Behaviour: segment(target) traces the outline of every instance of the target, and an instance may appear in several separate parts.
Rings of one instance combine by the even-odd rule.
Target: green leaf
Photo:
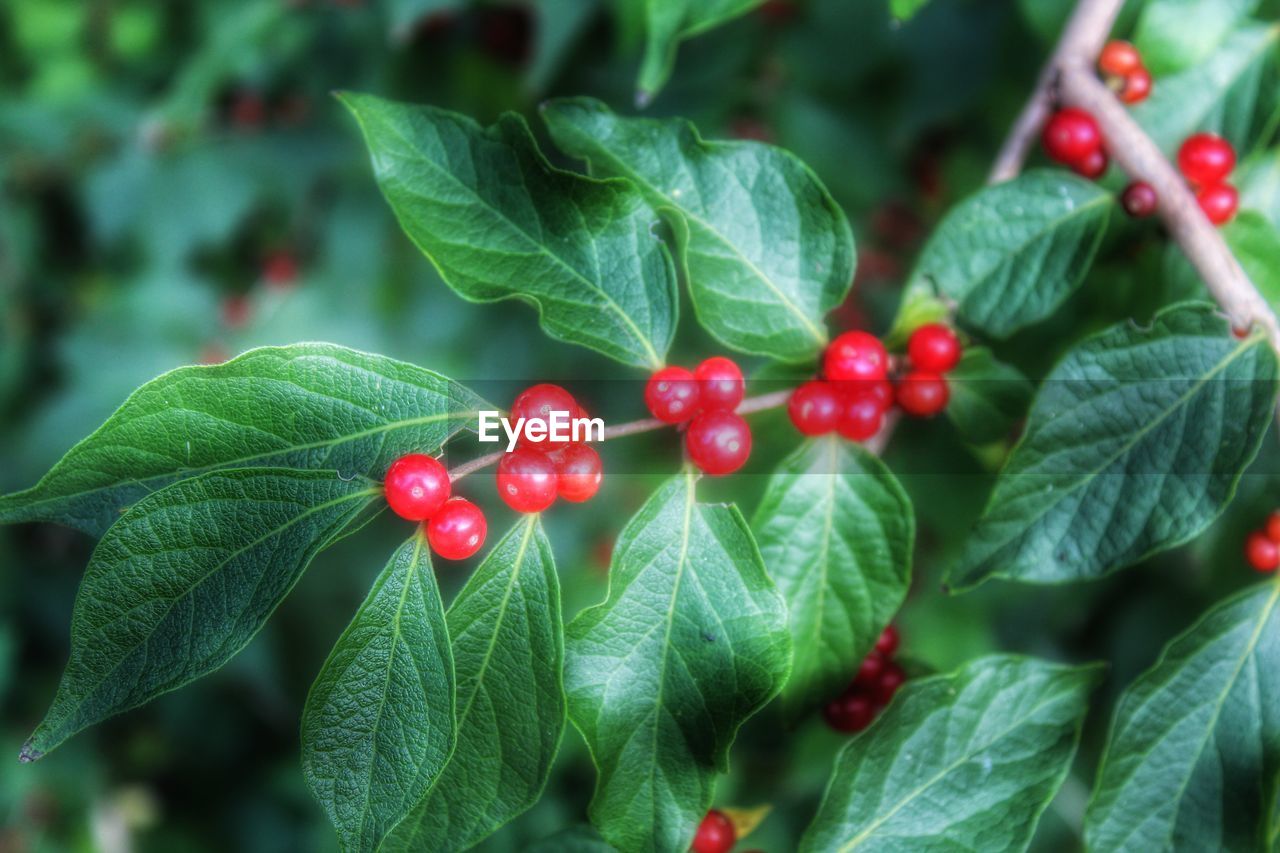
[[[1280,265],[1277,261],[1280,257],[1280,231],[1259,212],[1245,210],[1223,229],[1224,237],[1254,285],[1275,310],[1280,310]]]
[[[616,853],[615,848],[604,841],[592,827],[584,825],[570,827],[538,841],[524,848],[524,853]]]
[[[212,472],[174,484],[139,501],[113,525],[95,549],[77,595],[71,627],[71,655],[50,710],[23,749],[22,760],[34,761],[80,730],[179,687],[220,667],[250,641],[302,574],[312,558],[343,531],[380,493],[379,486],[361,477],[345,479],[336,472],[259,468]]]
[[[380,477],[388,464],[406,451],[433,453],[488,404],[446,377],[408,364],[327,344],[299,344],[287,347],[255,349],[222,365],[179,368],[140,387],[99,429],[75,446],[33,489],[0,498],[0,522],[54,521],[100,536],[126,508],[173,481],[215,469],[266,466],[335,470],[347,475]]]
[[[1236,851],[1274,849],[1276,832],[1271,813],[1276,779],[1280,769],[1280,646],[1279,585],[1270,583],[1250,588],[1211,609],[1199,622],[1169,644],[1155,665],[1122,694],[1084,824],[1088,847],[1097,850],[1225,850]]]
[[[753,523],[764,562],[786,600],[794,656],[792,672],[782,693],[784,712],[792,718],[835,694],[846,685],[904,599],[910,582],[915,519],[910,500],[885,465],[864,449],[831,437],[807,442],[783,461],[769,482]]]
[[[890,0],[890,10],[892,15],[899,21],[907,21],[914,17],[930,0]]]
[[[671,215],[694,306],[700,323],[727,346],[788,361],[808,361],[819,354],[828,340],[822,317],[843,301],[851,285],[855,256],[853,238],[844,214],[814,174],[799,159],[782,149],[755,142],[708,142],[701,139],[693,125],[681,119],[639,119],[618,117],[598,100],[581,98],[550,101],[541,110],[558,148],[588,161],[593,172],[619,176],[633,180],[653,206]]]
[[[567,627],[565,680],[571,720],[584,736],[599,772],[590,810],[591,820],[610,844],[627,851],[686,850],[711,801],[716,773],[727,770],[727,753],[740,725],[779,692],[788,673],[791,649],[784,603],[766,572],[747,525],[736,507],[696,503],[694,475],[688,471],[661,487],[621,532],[616,543],[607,600],[580,613]]]
[[[1027,325],[1047,318],[1079,286],[1097,253],[1112,207],[1112,195],[1095,183],[1057,170],[1033,170],[1005,183],[985,188],[949,212],[925,247],[909,284],[909,291],[936,292],[955,302],[960,319],[992,336],[1005,337]]]
[[[1011,454],[989,501],[950,577],[955,587],[970,587],[992,576],[1027,582],[1054,583],[1096,578],[1192,538],[1215,519],[1232,497],[1241,473],[1255,456],[1275,410],[1277,361],[1261,332],[1242,340],[1234,337],[1226,320],[1208,305],[1184,304],[1161,311],[1146,329],[1123,323],[1087,339],[1067,354],[1045,381],[1033,405],[1023,437]]]
[[[1166,154],[1172,155],[1188,135],[1199,130],[1214,131],[1228,138],[1240,151],[1248,151],[1261,125],[1278,105],[1275,78],[1277,44],[1280,39],[1280,24],[1248,24],[1234,31],[1206,61],[1179,74],[1157,80],[1150,97],[1133,110],[1134,117]]]
[[[660,216],[626,180],[597,180],[553,168],[541,153],[523,119],[510,112],[485,129],[466,116],[432,107],[404,105],[365,95],[345,94],[341,98],[357,118],[370,151],[376,179],[406,234],[437,268],[446,283],[466,299],[483,303],[516,297],[538,306],[544,331],[556,339],[591,347],[624,363],[651,368],[661,365],[677,324],[676,272],[668,251],[654,231]]]
[[[1260,0],[1151,0],[1145,4],[1137,25],[1134,41],[1149,69],[1159,77],[1201,64],[1218,48],[1226,37],[1258,7]]]
[[[1098,667],[1068,667],[1004,654],[975,660],[954,673],[907,683],[872,726],[847,744],[836,757],[835,768],[816,817],[800,842],[800,851],[1026,850],[1040,816],[1065,778],[1077,745],[1088,694],[1100,676]]]
[[[1240,194],[1240,207],[1242,211],[1254,210],[1266,217],[1275,228],[1280,228],[1280,148],[1273,148],[1259,156],[1251,159],[1241,165],[1233,179],[1238,183]]]
[[[353,620],[336,643],[309,693],[301,724],[303,777],[335,826],[343,850],[375,851],[388,833],[434,785],[454,749],[457,732],[454,709],[454,667],[442,603],[423,533],[419,531],[393,555]]]
[[[637,102],[643,107],[655,96],[670,77],[675,61],[676,49],[680,41],[715,27],[743,14],[761,4],[764,0],[623,0],[629,3],[641,5],[646,28],[646,42],[637,84]]]
[[[966,440],[976,445],[1005,439],[1026,412],[1035,388],[1017,368],[998,362],[988,348],[972,346],[966,348],[960,362],[947,378],[951,394],[945,413]]]
[[[552,552],[536,513],[528,516],[493,548],[450,607],[447,617],[458,681],[458,745],[436,787],[389,836],[383,851],[449,851],[470,849],[495,830],[532,806],[541,796],[564,729],[566,709],[563,685],[564,646],[558,583]]]

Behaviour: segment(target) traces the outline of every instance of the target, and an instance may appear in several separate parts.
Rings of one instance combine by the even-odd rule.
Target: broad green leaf
[[[524,853],[615,853],[615,848],[604,841],[592,827],[585,825],[570,827],[538,841],[524,848]]]
[[[468,0],[387,0],[386,5],[393,33],[402,39],[408,39],[414,26],[427,17],[438,14],[454,14],[461,10],[468,4]]]
[[[1226,37],[1257,8],[1260,0],[1151,0],[1144,5],[1134,39],[1146,65],[1158,77],[1203,63],[1221,44]]]
[[[854,851],[984,850],[1025,850],[1041,814],[1065,778],[1077,745],[1088,694],[1100,676],[1098,667],[1070,667],[1007,655],[994,655],[973,661],[954,673],[908,682],[872,726],[847,744],[836,757],[835,768],[816,817],[801,840],[800,850],[827,853]]]
[[[444,610],[422,530],[397,550],[328,657],[309,693],[301,724],[303,775],[336,829],[343,850],[375,851],[389,832],[435,784],[453,752],[457,733],[454,704],[454,668]]]
[[[457,675],[458,745],[438,784],[386,840],[384,851],[450,851],[470,849],[499,827],[525,811],[540,798],[560,742],[566,718],[563,677],[564,646],[557,575],[550,546],[536,515],[529,515],[493,548],[451,605],[447,617]]]
[[[1266,217],[1276,228],[1280,229],[1280,148],[1274,148],[1241,164],[1232,180],[1238,183],[1240,194],[1240,207],[1242,211],[1255,211]]]
[[[1277,361],[1261,332],[1240,340],[1233,336],[1226,319],[1207,305],[1183,304],[1161,311],[1145,329],[1124,323],[1089,338],[1069,352],[1044,382],[1029,414],[1026,430],[998,478],[992,495],[950,576],[954,587],[970,587],[992,576],[1027,582],[1052,583],[1096,578],[1192,538],[1215,519],[1232,497],[1241,473],[1256,454],[1275,408]]]
[[[248,643],[300,577],[312,558],[343,531],[381,493],[378,485],[364,478],[345,478],[336,472],[257,468],[212,472],[176,483],[139,501],[114,524],[96,547],[77,594],[71,629],[71,655],[51,708],[21,752],[23,760],[34,761],[86,726],[138,706],[218,668]]]
[[[765,563],[786,601],[794,656],[792,671],[781,695],[785,713],[792,718],[837,693],[848,684],[858,666],[902,602],[909,587],[915,518],[909,498],[883,463],[861,447],[832,438],[808,441],[784,461],[770,480],[752,525]]]
[[[905,21],[910,19],[916,15],[930,0],[890,0],[890,10],[892,15],[899,21]]]
[[[0,499],[0,522],[53,521],[99,536],[131,505],[173,481],[215,469],[266,466],[335,470],[349,476],[380,477],[388,464],[406,451],[433,453],[474,417],[475,409],[488,406],[475,395],[439,374],[397,361],[328,344],[299,344],[287,347],[255,349],[222,365],[179,368],[139,387],[101,427],[70,450],[35,487]]]
[[[1224,237],[1254,285],[1272,306],[1274,310],[1280,310],[1280,232],[1263,214],[1252,211],[1242,211],[1237,218],[1224,228]]]
[[[908,286],[910,291],[934,293],[955,302],[960,319],[994,337],[1005,337],[1023,327],[1048,317],[1082,282],[1098,250],[1112,207],[1112,195],[1095,183],[1057,170],[1033,170],[1005,183],[983,189],[948,213],[925,247]]]
[[[823,316],[842,302],[851,284],[855,258],[853,238],[845,216],[818,179],[803,163],[783,149],[755,142],[707,142],[683,119],[639,119],[618,117],[599,101],[580,98],[550,101],[541,110],[558,148],[588,161],[593,172],[630,178],[655,207],[671,213],[694,306],[700,323],[727,346],[788,361],[812,360],[828,342]]]
[[[1248,24],[1234,31],[1206,61],[1179,74],[1157,80],[1150,97],[1134,109],[1134,117],[1166,154],[1172,155],[1188,135],[1199,130],[1218,132],[1232,141],[1239,150],[1247,152],[1261,126],[1276,108],[1278,99],[1275,82],[1277,45],[1280,40],[1280,24]]]
[[[642,63],[637,82],[637,102],[642,106],[650,102],[669,78],[674,66],[676,50],[680,41],[715,27],[743,14],[761,4],[764,0],[622,0],[627,3],[641,5],[646,31],[646,39]]]
[[[482,303],[517,297],[538,306],[544,331],[556,339],[591,347],[624,363],[651,368],[662,364],[677,322],[676,274],[670,255],[654,229],[660,217],[628,180],[598,180],[553,168],[539,150],[524,120],[511,112],[486,129],[465,116],[433,107],[400,104],[365,95],[345,94],[341,98],[357,118],[370,151],[377,181],[407,235],[436,267],[445,281],[464,298]]]
[[[1271,803],[1280,766],[1280,620],[1277,610],[1280,585],[1269,583],[1249,589],[1210,610],[1199,622],[1168,645],[1156,664],[1122,694],[1084,824],[1089,849],[1102,851],[1203,850],[1242,851],[1274,849],[1277,830]]]
[[[716,773],[727,770],[728,750],[740,725],[779,692],[788,673],[791,649],[784,603],[766,572],[745,521],[735,507],[696,503],[694,475],[688,471],[661,487],[621,532],[614,550],[607,600],[582,612],[567,626],[565,680],[571,720],[584,736],[599,772],[590,810],[591,820],[610,844],[627,851],[686,850],[712,798]]]
[[[990,350],[983,347],[972,346],[966,348],[960,362],[948,377],[950,393],[946,414],[966,440],[977,445],[1007,438],[1017,421],[1025,415],[1035,388],[1017,369],[996,360]]]

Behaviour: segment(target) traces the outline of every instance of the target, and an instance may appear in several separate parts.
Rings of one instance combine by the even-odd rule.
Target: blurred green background
[[[421,0],[5,0],[0,22],[0,491],[27,487],[144,381],[178,365],[222,360],[252,346],[323,339],[412,361],[465,381],[502,406],[528,381],[562,381],[610,421],[643,415],[634,376],[598,355],[544,338],[527,306],[467,304],[454,296],[399,231],[375,187],[355,126],[330,93],[345,88],[455,109],[489,122],[507,108],[524,113],[544,140],[535,106],[549,95],[592,94],[629,113],[642,33],[634,1],[552,0],[511,5]],[[934,0],[907,24],[891,20],[887,0],[774,0],[681,48],[673,80],[647,112],[691,118],[708,137],[762,139],[793,149],[815,169],[852,219],[860,259],[853,298],[832,317],[833,327],[886,329],[914,254],[942,212],[978,187],[1070,4],[1061,0]],[[332,832],[303,785],[298,760],[298,717],[311,679],[405,528],[386,519],[321,556],[263,633],[220,673],[84,734],[32,767],[0,759],[0,850],[330,850]],[[1036,839],[1040,849],[1072,849],[1114,696],[1211,602],[1248,581],[1236,544],[1266,511],[1278,456],[1270,439],[1232,509],[1201,541],[1099,584],[1058,588],[993,587],[952,599],[939,590],[939,568],[978,512],[1006,446],[969,448],[940,420],[900,429],[887,458],[915,499],[920,523],[915,587],[899,621],[914,671],[947,668],[995,647],[1058,659],[1111,661],[1077,764]],[[15,755],[51,697],[65,657],[74,591],[94,543],[72,531],[33,524],[0,530],[0,757]],[[789,733],[767,712],[747,725],[717,799],[721,805],[775,807],[746,847],[788,851],[811,816],[840,740],[816,718]],[[1125,317],[1144,318],[1186,284],[1165,284],[1166,242],[1155,226],[1117,222],[1089,283],[1053,320],[998,347],[999,356],[1036,378],[1079,336]],[[593,504],[548,513],[569,615],[603,595],[611,539],[653,486],[652,476],[614,476]],[[579,735],[570,727],[545,800],[485,845],[509,851],[583,820],[594,777]],[[706,493],[753,509],[765,475],[797,438],[776,412],[757,419],[758,448],[746,475],[707,484]],[[605,467],[663,475],[679,467],[678,444],[663,435],[610,443]],[[689,362],[719,349],[693,326],[687,309],[673,360]],[[494,538],[512,522],[480,476],[467,489],[487,507]],[[447,596],[468,568],[440,567]]]

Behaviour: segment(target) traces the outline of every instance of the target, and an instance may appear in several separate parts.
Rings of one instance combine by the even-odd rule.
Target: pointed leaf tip
[[[34,748],[30,739],[22,747],[19,753],[18,759],[20,764],[29,764],[39,760],[43,757],[45,753]]]

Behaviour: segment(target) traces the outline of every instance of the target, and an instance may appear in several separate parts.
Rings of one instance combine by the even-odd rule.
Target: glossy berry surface
[[[558,452],[557,469],[557,492],[560,497],[571,502],[584,502],[591,498],[598,492],[603,478],[601,458],[595,449],[586,444],[574,444]]]
[[[738,415],[723,411],[710,411],[697,416],[690,424],[685,436],[687,452],[690,458],[699,469],[712,476],[723,476],[739,470],[749,457],[752,445],[752,437],[747,423]]]
[[[1262,572],[1271,572],[1280,567],[1280,544],[1261,531],[1255,531],[1248,536],[1245,543],[1245,554],[1247,562],[1255,569]]]
[[[572,395],[565,389],[557,385],[546,383],[542,383],[530,387],[518,395],[513,402],[510,414],[510,419],[514,425],[522,417],[527,423],[535,419],[546,423],[548,430],[551,426],[550,421],[552,412],[564,412],[570,418],[577,417],[580,408]],[[567,446],[567,441],[552,441],[548,438],[535,441],[528,439],[522,428],[521,443],[530,443],[545,449]]]
[[[835,430],[842,403],[842,399],[831,383],[814,380],[800,385],[792,394],[788,402],[788,414],[793,424],[800,433],[807,436],[815,436],[829,433]]]
[[[728,358],[716,356],[705,360],[694,369],[694,375],[699,387],[699,403],[704,410],[719,409],[733,411],[743,399],[745,392],[745,382],[741,371],[737,364]]]
[[[711,810],[706,815],[697,829],[691,849],[695,853],[728,853],[736,842],[736,831],[730,819],[723,813],[717,810]]]
[[[386,499],[393,512],[409,521],[424,521],[437,512],[449,497],[451,492],[451,483],[447,470],[437,459],[423,454],[408,454],[397,459],[389,468],[384,480],[384,491]]]
[[[1144,66],[1139,51],[1129,42],[1122,40],[1111,40],[1105,45],[1100,53],[1098,63],[1099,71],[1104,74],[1123,77]]]
[[[888,371],[888,356],[883,344],[873,335],[860,331],[843,332],[832,342],[824,353],[823,366],[825,378],[833,381],[884,380]]]
[[[914,368],[937,373],[945,373],[953,369],[959,362],[962,350],[959,340],[953,331],[942,323],[930,323],[919,327],[911,334],[908,344],[908,357]]]
[[[895,395],[898,405],[908,414],[918,417],[930,417],[944,410],[949,400],[949,391],[946,380],[937,374],[923,371],[911,371],[900,381],[895,390]]]
[[[1121,197],[1121,204],[1128,215],[1134,218],[1143,218],[1151,216],[1156,210],[1158,199],[1155,189],[1148,183],[1141,181],[1129,184],[1123,191]]]
[[[1071,165],[1073,170],[1081,176],[1092,180],[1099,178],[1106,172],[1109,166],[1109,157],[1103,149],[1099,148],[1088,154],[1081,160]]]
[[[875,650],[886,657],[891,656],[895,653],[899,645],[900,639],[899,633],[893,625],[888,625],[882,632],[875,645]]]
[[[1274,511],[1269,516],[1264,531],[1267,536],[1275,542],[1280,543],[1280,511]]]
[[[526,513],[542,512],[556,500],[558,481],[555,464],[547,454],[531,446],[521,446],[503,455],[498,465],[497,484],[499,495],[507,505],[517,512]]]
[[[831,701],[823,709],[823,716],[828,725],[834,730],[847,733],[854,733],[862,731],[873,721],[875,714],[875,706],[871,697],[859,691],[850,691]]]
[[[1127,104],[1136,104],[1146,100],[1149,96],[1153,87],[1153,77],[1146,68],[1139,68],[1125,76],[1119,95],[1121,101]]]
[[[1211,133],[1197,133],[1187,138],[1180,147],[1177,157],[1178,167],[1188,182],[1201,186],[1218,183],[1229,176],[1236,163],[1236,154],[1231,144],[1221,137]]]
[[[689,420],[697,413],[699,406],[699,386],[692,372],[684,368],[674,366],[661,369],[652,374],[647,383],[644,394],[646,405],[653,416],[666,423],[679,423]]]
[[[1047,122],[1042,133],[1042,142],[1047,155],[1053,160],[1066,165],[1076,165],[1092,154],[1101,151],[1103,141],[1101,132],[1095,120],[1088,112],[1075,108],[1064,108],[1053,114]]]
[[[427,526],[428,541],[433,551],[443,559],[460,560],[474,555],[483,545],[487,531],[487,523],[481,510],[474,504],[460,497],[456,497],[448,500],[430,520]]]
[[[876,435],[882,426],[885,407],[875,398],[868,394],[851,394],[844,397],[839,412],[836,429],[841,436],[852,441],[865,441]]]
[[[1230,221],[1235,215],[1238,207],[1239,199],[1237,190],[1229,184],[1211,184],[1201,188],[1196,195],[1198,205],[1212,224],[1221,225]]]

